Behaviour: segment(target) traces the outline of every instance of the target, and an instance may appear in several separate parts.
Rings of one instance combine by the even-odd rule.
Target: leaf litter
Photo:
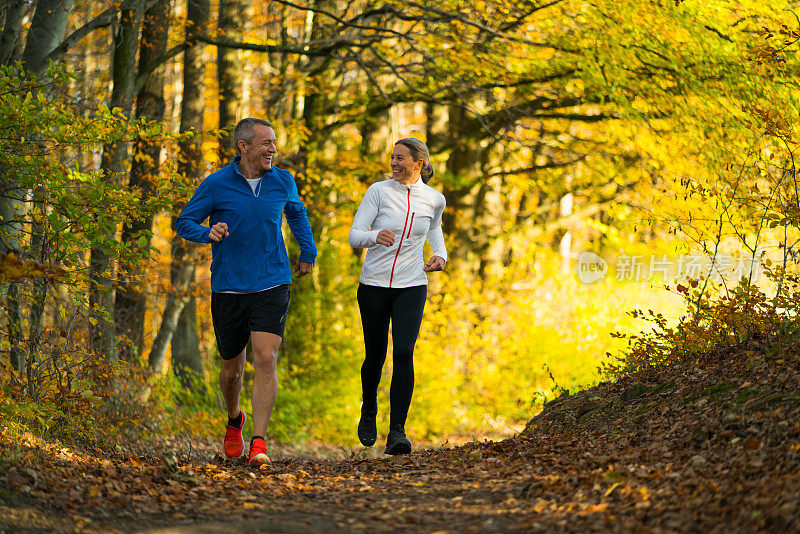
[[[255,470],[242,459],[230,460],[221,456],[215,443],[195,443],[187,450],[185,439],[162,443],[158,449],[134,444],[113,452],[96,449],[78,450],[32,440],[26,454],[0,465],[0,531],[49,530],[72,532],[148,532],[169,528],[171,532],[267,530],[275,532],[503,532],[507,531],[632,532],[738,531],[745,532],[800,531],[800,357],[786,353],[779,362],[762,360],[752,354],[720,356],[702,367],[680,363],[643,371],[550,401],[520,434],[500,441],[475,441],[462,445],[423,449],[406,456],[388,457],[368,449],[331,448],[301,452],[272,444],[273,464]]]

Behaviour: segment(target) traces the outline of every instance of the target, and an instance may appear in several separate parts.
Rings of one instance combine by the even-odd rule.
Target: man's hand
[[[212,226],[209,234],[209,238],[213,241],[218,242],[229,235],[228,228],[227,224],[223,222],[219,222]]]
[[[304,276],[310,273],[314,267],[314,263],[304,262],[298,260],[295,265],[292,272],[299,278]]]
[[[384,229],[379,232],[376,239],[377,243],[387,246],[387,247],[393,245],[395,238],[395,234],[389,230]]]
[[[444,259],[438,256],[433,256],[426,264],[424,268],[424,272],[442,271],[446,263]]]

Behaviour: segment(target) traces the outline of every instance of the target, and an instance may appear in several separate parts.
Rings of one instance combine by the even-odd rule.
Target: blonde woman
[[[392,178],[373,184],[366,193],[355,216],[349,237],[351,247],[368,249],[364,260],[357,295],[361,315],[365,347],[365,359],[361,368],[362,388],[361,418],[358,427],[358,436],[363,446],[372,446],[377,439],[376,416],[378,411],[377,392],[387,352],[389,324],[392,325],[393,349],[393,373],[390,390],[390,423],[385,454],[409,454],[412,446],[405,433],[405,424],[414,388],[413,354],[422,319],[427,292],[427,273],[442,270],[446,264],[447,256],[441,225],[446,198],[427,184],[434,174],[427,146],[419,139],[407,138],[396,142],[391,157]],[[423,257],[423,247],[427,238],[434,253],[426,263]]]

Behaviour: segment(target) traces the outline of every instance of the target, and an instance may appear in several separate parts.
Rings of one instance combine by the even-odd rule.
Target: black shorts
[[[267,332],[283,337],[284,330],[290,302],[290,286],[286,284],[259,292],[241,294],[212,292],[211,303],[212,319],[217,343],[221,357],[226,360],[235,358],[244,350],[250,338],[250,332]]]

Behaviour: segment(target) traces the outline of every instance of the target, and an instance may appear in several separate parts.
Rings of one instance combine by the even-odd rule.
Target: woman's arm
[[[349,235],[349,242],[352,248],[368,248],[377,244],[379,230],[375,230],[371,229],[372,225],[378,214],[379,204],[379,200],[375,183],[367,191],[355,215]]]
[[[442,226],[442,216],[446,203],[444,196],[440,196],[439,202],[434,211],[426,237],[431,246],[434,257],[438,256],[446,264],[447,256],[447,252],[443,235]]]

